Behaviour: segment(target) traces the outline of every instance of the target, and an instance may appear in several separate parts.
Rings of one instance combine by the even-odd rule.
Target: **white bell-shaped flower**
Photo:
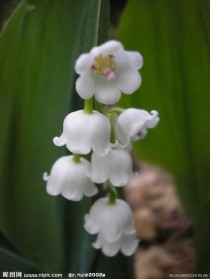
[[[108,180],[110,181],[112,185],[117,186],[123,186],[127,184],[130,179],[132,179],[136,178],[136,174],[133,173],[132,168],[132,159],[130,154],[126,149],[116,148],[118,149],[113,149],[108,153],[104,156],[101,156],[95,153],[92,154],[91,161],[91,168],[90,177],[93,182],[98,183],[102,183]]]
[[[84,226],[87,231],[91,234],[95,234],[99,233],[105,241],[110,242],[114,242],[118,240],[123,234],[131,235],[131,234],[135,233],[134,223],[131,210],[127,203],[123,200],[117,199],[115,203],[109,203],[109,198],[99,198],[93,205],[90,210],[90,213],[85,215],[85,222]]]
[[[125,147],[129,145],[131,141],[136,141],[145,137],[147,133],[147,129],[156,127],[159,121],[158,112],[154,110],[149,113],[147,111],[139,109],[131,108],[129,108],[124,111],[117,119],[115,125],[115,134],[117,139],[122,146]]]
[[[64,120],[63,127],[63,132],[61,136],[53,139],[54,144],[58,146],[66,145],[66,146],[72,153],[79,154],[88,154],[92,150],[98,154],[103,155],[107,154],[111,150],[110,136],[111,128],[109,120],[102,114],[96,111],[90,114],[85,113],[83,110],[80,110],[75,112],[70,113]]]
[[[90,169],[90,164],[85,158],[80,158],[80,162],[74,162],[73,156],[65,156],[58,159],[54,164],[49,175],[46,174],[48,173],[44,173],[44,178],[47,182],[47,190],[48,194],[52,195],[56,195],[60,194],[66,198],[73,201],[80,201],[84,195],[88,197],[95,195],[98,191],[96,187],[92,181],[88,178],[87,173]]]
[[[102,249],[103,254],[109,257],[115,256],[120,250],[125,256],[131,256],[136,250],[138,246],[139,242],[140,241],[136,238],[136,234],[135,233],[131,234],[122,234],[116,241],[112,242],[110,242],[106,241],[104,237],[99,233],[96,240],[92,245],[94,248],[98,249]]]
[[[130,94],[137,90],[141,83],[141,77],[138,71],[143,65],[143,59],[140,53],[135,51],[125,51],[122,44],[120,42],[112,40],[105,43],[100,46],[95,47],[88,53],[82,54],[77,60],[75,66],[75,70],[80,76],[76,82],[76,90],[82,99],[90,99],[94,94],[97,101],[104,104],[113,104],[118,102],[121,96],[121,92],[126,94]]]

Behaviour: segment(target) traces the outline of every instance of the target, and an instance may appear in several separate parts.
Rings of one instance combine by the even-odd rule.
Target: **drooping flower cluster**
[[[63,124],[63,131],[60,137],[56,137],[52,140],[56,146],[65,146],[73,155],[65,156],[57,160],[54,164],[49,175],[45,173],[44,178],[47,182],[47,192],[52,195],[60,194],[71,201],[80,201],[84,196],[90,197],[99,193],[95,183],[103,183],[108,197],[98,199],[90,209],[90,213],[85,215],[85,230],[91,234],[97,234],[97,238],[92,247],[101,249],[106,256],[115,256],[119,250],[125,255],[130,256],[135,252],[139,241],[136,237],[134,224],[130,208],[125,201],[117,198],[117,188],[126,185],[130,179],[135,179],[136,176],[132,169],[132,158],[129,152],[132,142],[145,137],[148,128],[154,128],[159,122],[158,112],[154,111],[148,112],[144,110],[132,108],[125,109],[113,107],[109,109],[103,107],[103,113],[92,109],[92,97],[104,105],[113,105],[118,102],[122,93],[131,94],[138,89],[141,83],[141,77],[138,71],[142,66],[143,60],[139,52],[125,51],[121,43],[116,41],[109,41],[100,46],[94,47],[89,53],[83,54],[76,60],[75,71],[79,76],[76,82],[76,90],[80,97],[85,100],[84,110],[75,111],[67,115]],[[91,153],[91,162],[81,156]]]

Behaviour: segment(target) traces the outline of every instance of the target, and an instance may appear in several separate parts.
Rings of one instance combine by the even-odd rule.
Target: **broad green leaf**
[[[0,232],[0,272],[6,272],[13,271],[11,272],[18,271],[16,272],[21,271],[32,273],[41,273],[41,272],[40,268],[31,262],[27,259],[23,257],[19,251],[17,251],[10,241]]]
[[[67,268],[68,272],[78,273],[86,273],[91,271],[92,265],[95,259],[96,253],[94,249],[92,248],[91,244],[94,240],[92,236],[85,232],[84,225],[84,215],[88,213],[91,204],[89,199],[84,199],[79,203],[75,203],[71,202],[66,204],[66,231],[65,229],[66,237],[66,252],[67,264],[68,262]]]
[[[123,42],[127,49],[140,51],[144,58],[144,65],[141,71],[143,79],[142,85],[136,93],[123,98],[122,105],[127,106],[139,107],[148,110],[158,110],[160,115],[160,122],[157,128],[148,132],[147,138],[135,144],[134,149],[141,159],[163,166],[174,175],[179,193],[184,205],[194,220],[198,219],[205,227],[207,235],[210,235],[210,225],[208,216],[199,213],[209,194],[210,184],[210,174],[209,170],[210,162],[210,135],[209,130],[210,116],[209,112],[210,102],[210,86],[209,82],[210,64],[210,11],[206,0],[164,0],[160,1],[152,0],[130,0],[121,19],[118,38]],[[202,246],[197,251],[198,266],[203,261],[202,267],[209,270],[209,265],[204,258],[209,259],[210,241],[206,239],[206,248],[201,241],[203,232],[197,227],[196,231],[197,247]]]
[[[0,226],[2,230],[18,249],[31,260],[48,270],[58,271],[63,269],[65,264],[64,253],[66,247],[64,235],[64,199],[48,196],[42,177],[43,171],[49,171],[52,165],[57,158],[66,152],[64,148],[58,148],[52,145],[52,138],[61,133],[63,119],[73,106],[72,97],[75,76],[74,69],[75,60],[81,52],[88,51],[92,46],[97,36],[99,20],[98,22],[99,0],[86,1],[80,0],[61,1],[57,0],[32,0],[23,1],[15,11],[6,25],[1,35],[0,46],[0,62],[1,66],[0,83],[0,104],[1,118],[0,157]],[[77,215],[76,211],[68,214]],[[76,251],[72,250],[72,257]]]
[[[209,158],[207,150],[209,150],[210,133],[206,131],[209,121],[208,107],[210,102],[208,77],[210,68],[209,49],[210,40],[209,33],[210,15],[206,1],[191,0],[177,1],[162,0],[162,1],[130,0],[126,10],[121,20],[119,37],[127,48],[140,51],[144,58],[144,65],[141,71],[143,79],[142,85],[138,91],[131,96],[126,96],[123,100],[122,105],[139,107],[149,110],[155,109],[159,111],[161,120],[159,125],[156,129],[149,132],[146,138],[136,145],[136,150],[141,158],[149,160],[162,165],[174,173],[179,181],[179,192],[191,214],[196,215],[197,209],[205,199],[209,186]],[[130,31],[135,29],[135,32]]]
[[[0,271],[2,275],[2,272],[16,271],[16,272],[20,271],[30,273],[41,273],[40,269],[35,265],[23,257],[13,253],[11,251],[1,248],[0,249]]]

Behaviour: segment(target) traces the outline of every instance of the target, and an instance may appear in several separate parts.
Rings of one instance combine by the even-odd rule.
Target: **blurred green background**
[[[143,83],[139,90],[131,96],[124,96],[120,104],[125,107],[136,107],[148,110],[158,110],[161,118],[159,126],[144,140],[134,145],[139,158],[164,167],[175,177],[177,189],[184,206],[193,219],[195,228],[196,268],[197,272],[210,272],[210,223],[209,219],[210,205],[209,185],[210,181],[210,134],[209,130],[210,116],[209,112],[210,102],[210,5],[208,0],[135,0],[123,1],[91,0],[87,1],[81,0],[39,0],[17,1],[0,1],[1,34],[0,41],[0,98],[1,126],[0,149],[0,226],[1,232],[0,271],[12,270],[18,266],[19,270],[32,271],[43,270],[47,272],[105,272],[108,278],[133,278],[132,259],[121,256],[109,259],[91,248],[92,238],[83,231],[83,215],[88,211],[89,201],[85,199],[82,203],[69,202],[60,197],[56,198],[47,195],[42,177],[43,171],[49,171],[56,158],[66,153],[66,149],[53,146],[52,138],[61,132],[63,119],[68,112],[80,108],[82,104],[74,90],[75,75],[74,70],[74,63],[79,54],[90,50],[95,43],[99,44],[112,37],[122,41],[126,49],[141,51],[144,58],[144,66],[142,70]]]

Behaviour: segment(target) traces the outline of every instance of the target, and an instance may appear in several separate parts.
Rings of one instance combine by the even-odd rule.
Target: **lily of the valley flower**
[[[102,183],[108,180],[110,181],[112,185],[117,186],[123,186],[127,184],[130,179],[134,179],[137,176],[133,173],[132,168],[132,160],[131,156],[127,150],[125,149],[112,149],[111,151],[104,156],[97,155],[96,153],[92,153],[91,164],[91,170],[90,177],[93,182],[98,183]]]
[[[115,124],[115,131],[116,137],[120,144],[124,147],[128,146],[129,145],[131,141],[136,141],[145,137],[147,133],[147,129],[156,127],[159,121],[158,112],[153,110],[150,114],[146,111],[140,109],[130,108],[126,110],[117,118],[117,120]]]
[[[85,216],[85,229],[91,234],[98,234],[96,241],[93,243],[93,247],[97,249],[101,248],[103,253],[107,256],[111,257],[116,255],[120,249],[124,255],[128,256],[132,255],[135,251],[138,245],[138,241],[136,237],[132,215],[131,209],[125,201],[117,199],[115,204],[109,204],[108,199],[106,198],[101,198],[91,207],[90,213]]]
[[[115,203],[110,204],[108,198],[100,198],[93,204],[90,210],[90,213],[85,215],[85,223],[84,228],[91,234],[95,234],[99,233],[105,241],[110,243],[115,242],[120,239],[123,234],[130,235],[134,234],[135,232],[131,209],[125,201],[118,199],[116,199]]]
[[[113,104],[119,101],[122,92],[126,94],[130,94],[137,90],[141,83],[141,77],[138,71],[143,65],[143,59],[139,52],[129,51],[125,51],[121,43],[117,41],[112,40],[94,48],[88,53],[83,54],[77,59],[75,67],[76,72],[80,75],[76,82],[76,89],[81,98],[88,99],[94,95],[97,101],[104,104]]]
[[[54,164],[52,168],[49,177],[46,172],[43,179],[47,181],[47,192],[51,195],[56,195],[60,194],[66,198],[70,200],[76,201],[80,201],[84,195],[88,197],[95,195],[98,191],[96,187],[93,182],[91,182],[87,175],[90,169],[90,164],[85,158],[80,158],[79,162],[75,163],[72,156],[65,156],[58,159]]]
[[[92,245],[94,248],[98,249],[102,249],[103,254],[109,257],[115,256],[120,250],[126,256],[130,256],[134,253],[138,246],[139,241],[136,237],[136,235],[135,233],[131,234],[123,234],[114,242],[110,242],[106,241],[104,237],[99,233],[96,240]]]
[[[64,120],[63,127],[63,132],[61,136],[53,139],[54,144],[58,146],[66,145],[66,146],[72,153],[81,154],[88,154],[92,150],[96,153],[100,155],[105,155],[110,151],[111,147],[110,138],[110,134],[111,128],[110,123],[106,117],[100,113],[96,111],[90,114],[85,113],[83,110],[81,110],[74,112],[70,113]]]

